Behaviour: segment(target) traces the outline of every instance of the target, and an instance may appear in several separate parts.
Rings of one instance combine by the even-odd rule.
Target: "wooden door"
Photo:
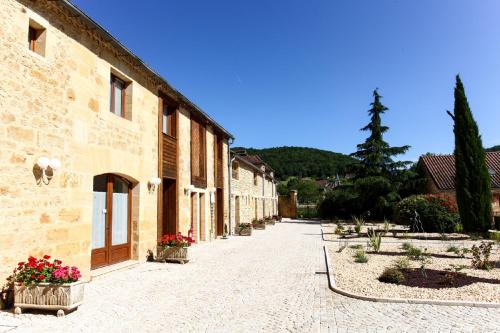
[[[131,187],[129,182],[118,176],[107,174],[94,177],[92,235],[91,269],[92,269],[130,259],[131,253]]]
[[[235,199],[235,221],[236,225],[239,225],[241,223],[240,220],[240,196],[236,196]]]
[[[176,180],[164,178],[163,183],[163,212],[162,216],[163,220],[162,223],[162,235],[169,234],[177,234],[177,222],[176,213],[177,205],[176,184]]]
[[[223,194],[223,190],[221,189],[217,189],[216,192],[216,231],[217,231],[216,235],[218,236],[222,236],[224,232],[224,207]]]

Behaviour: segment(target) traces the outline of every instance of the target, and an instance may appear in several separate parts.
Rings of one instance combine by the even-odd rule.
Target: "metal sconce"
[[[157,177],[151,177],[151,178],[148,183],[148,188],[150,193],[153,193],[158,187],[161,183],[161,179]]]
[[[61,165],[61,164],[60,160],[55,158],[51,159],[47,158],[49,157],[41,156],[43,157],[38,158],[37,163],[36,163],[38,167],[42,172],[39,179],[38,178],[38,182],[39,186],[42,183],[46,185],[48,185],[53,177],[56,171],[60,169]]]

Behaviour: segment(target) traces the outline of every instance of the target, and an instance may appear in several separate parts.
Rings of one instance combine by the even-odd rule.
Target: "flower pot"
[[[254,229],[259,230],[265,230],[266,226],[266,224],[262,221],[263,222],[253,223],[252,225]]]
[[[81,281],[71,283],[61,284],[42,283],[27,286],[21,283],[14,283],[14,310],[15,314],[20,314],[22,309],[32,309],[57,310],[57,316],[64,316],[66,311],[73,310],[83,303],[84,291],[85,282]]]
[[[275,225],[275,221],[273,220],[266,220],[265,223],[267,225]]]
[[[178,262],[183,264],[189,262],[189,254],[188,247],[172,247],[168,246],[158,245],[157,248],[157,256],[156,261],[174,262]]]
[[[251,236],[252,234],[252,229],[251,227],[249,228],[240,228],[238,234],[241,236]]]

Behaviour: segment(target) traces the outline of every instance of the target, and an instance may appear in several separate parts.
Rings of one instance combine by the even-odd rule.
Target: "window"
[[[28,30],[28,49],[45,57],[46,29],[39,24],[32,20],[30,20]]]
[[[234,161],[232,165],[232,178],[238,180],[239,178],[239,163],[236,161]]]
[[[258,173],[256,172],[254,172],[254,185],[257,185],[258,183]]]
[[[162,106],[162,133],[170,136],[175,137],[176,135],[176,121],[175,117],[176,113],[176,108],[173,104],[167,103],[165,99],[163,99]]]
[[[125,118],[125,111],[126,91],[125,93],[126,86],[125,82],[117,77],[111,73],[110,86],[110,111],[116,115],[120,116]]]

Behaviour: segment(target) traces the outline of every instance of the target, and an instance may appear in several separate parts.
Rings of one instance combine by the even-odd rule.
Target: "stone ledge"
[[[387,298],[380,297],[373,297],[355,294],[344,290],[336,286],[335,279],[333,272],[333,267],[328,256],[327,246],[323,245],[328,282],[329,287],[332,291],[347,297],[365,301],[384,303],[394,303],[417,304],[437,305],[452,306],[478,307],[481,308],[500,308],[500,303],[488,302],[458,301],[460,300],[442,300],[420,299]]]
[[[128,260],[126,261],[120,262],[112,265],[106,266],[92,270],[90,272],[90,281],[100,276],[113,272],[120,270],[128,269],[135,266],[139,264],[139,261],[135,260]]]

